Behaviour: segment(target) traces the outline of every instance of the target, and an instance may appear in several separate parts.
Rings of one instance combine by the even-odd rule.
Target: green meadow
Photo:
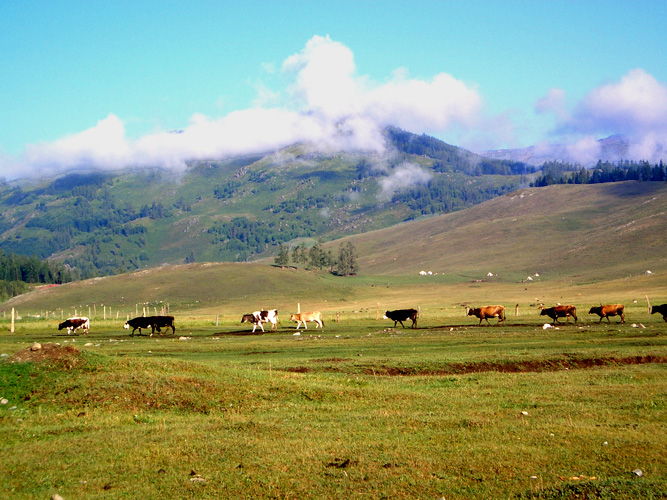
[[[649,315],[648,305],[667,303],[666,255],[658,242],[665,222],[646,207],[664,203],[664,188],[616,193],[599,186],[556,186],[552,189],[531,190],[461,212],[360,235],[351,240],[360,251],[361,275],[342,278],[318,271],[275,268],[267,261],[244,264],[194,264],[170,266],[36,290],[0,305],[0,498],[36,499],[58,494],[65,499],[259,498],[562,499],[650,499],[667,497],[667,324],[659,314]],[[164,311],[176,317],[176,334],[131,336],[122,327],[127,317]],[[279,330],[253,334],[241,315],[262,308],[279,309]],[[507,323],[477,326],[477,318],[466,316],[464,306],[504,304]],[[575,304],[579,321],[548,327],[539,305]],[[601,322],[587,310],[599,303],[624,303],[627,321]],[[383,310],[416,307],[421,314],[415,330],[382,318]],[[298,311],[322,310],[325,327],[296,330],[288,315]],[[57,324],[74,313],[92,318],[89,335],[67,335]],[[551,203],[551,211],[528,206],[538,194]],[[603,231],[598,225],[613,218],[599,205],[617,209],[614,225]],[[514,218],[513,238],[502,238]],[[595,228],[582,223],[597,213]],[[17,317],[11,333],[11,308]]]

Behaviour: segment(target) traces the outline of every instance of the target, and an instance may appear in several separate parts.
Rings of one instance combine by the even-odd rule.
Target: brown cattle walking
[[[566,324],[569,323],[569,318],[571,315],[574,319],[575,325],[577,322],[576,307],[572,305],[558,305],[553,307],[547,308],[542,308],[540,315],[546,315],[550,317],[554,322],[554,324],[558,324],[558,318],[565,317],[566,319]]]
[[[624,305],[620,304],[611,304],[607,305],[594,306],[589,310],[589,314],[596,314],[600,316],[599,324],[605,317],[610,324],[609,316],[615,316],[620,315],[621,323],[625,323]]]
[[[316,323],[316,328],[320,327],[323,328],[323,322],[321,318],[321,314],[318,310],[314,312],[304,313],[300,313],[292,314],[289,321],[296,321],[297,325],[296,329],[298,330],[302,322],[306,330],[308,321]]]
[[[494,306],[486,306],[478,308],[467,308],[467,316],[475,316],[480,319],[478,326],[482,324],[482,320],[486,320],[490,326],[489,318],[498,318],[498,324],[502,323],[505,324],[505,307],[501,305],[496,305]]]

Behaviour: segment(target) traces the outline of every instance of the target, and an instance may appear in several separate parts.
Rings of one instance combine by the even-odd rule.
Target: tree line
[[[297,270],[300,266],[305,269],[316,269],[320,270],[327,269],[330,273],[341,276],[347,276],[354,275],[358,272],[357,255],[356,249],[350,241],[345,244],[340,243],[337,256],[334,255],[333,250],[324,250],[322,246],[322,242],[319,241],[313,246],[308,249],[304,243],[296,245],[290,249],[287,245],[280,244],[277,255],[274,260],[274,265],[283,268],[293,264]]]
[[[667,168],[662,161],[652,165],[646,161],[637,162],[625,161],[616,163],[599,161],[593,168],[588,169],[579,165],[561,162],[545,162],[542,168],[542,174],[530,183],[530,187],[542,187],[555,184],[591,184],[628,181],[626,180],[666,182],[667,178]]]
[[[11,254],[7,255],[0,250],[0,300],[4,301],[14,296],[27,292],[29,288],[28,284],[60,284],[72,281],[77,278],[71,271],[60,264],[38,259],[37,257]]]

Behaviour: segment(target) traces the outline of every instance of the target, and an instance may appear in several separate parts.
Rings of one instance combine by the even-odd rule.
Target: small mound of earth
[[[70,368],[77,364],[81,356],[81,352],[73,346],[62,346],[56,343],[46,343],[35,349],[35,345],[19,351],[8,359],[12,362],[56,362],[61,363]]]

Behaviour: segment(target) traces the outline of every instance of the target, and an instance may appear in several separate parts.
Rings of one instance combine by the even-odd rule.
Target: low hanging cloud
[[[553,113],[557,120],[557,125],[553,134],[568,143],[565,148],[571,156],[569,160],[587,164],[591,164],[601,157],[601,146],[598,139],[617,134],[621,135],[629,141],[629,146],[623,157],[619,157],[614,159],[645,160],[656,162],[667,157],[667,86],[642,69],[633,69],[623,76],[619,81],[600,85],[587,94],[581,101],[576,104],[571,112],[567,110],[564,91],[554,88],[534,105],[537,113]]]
[[[389,201],[396,193],[407,190],[414,187],[427,184],[431,179],[433,175],[430,171],[424,169],[418,165],[410,163],[403,163],[395,168],[387,177],[380,178],[378,182],[380,186],[380,191],[377,198],[381,201]]]
[[[112,113],[87,130],[72,134],[52,142],[29,145],[19,158],[0,158],[0,174],[10,178],[50,174],[75,168],[118,169],[136,167],[160,167],[184,171],[187,161],[202,159],[220,159],[271,151],[297,143],[307,143],[325,151],[343,151],[384,152],[385,146],[382,130],[386,125],[395,125],[414,132],[441,131],[456,127],[469,128],[475,124],[482,107],[482,101],[476,89],[443,72],[428,80],[407,78],[405,71],[396,71],[388,82],[377,83],[357,73],[352,51],[342,43],[320,36],[314,36],[301,51],[287,58],[282,64],[281,73],[288,83],[285,88],[275,89],[259,86],[255,107],[232,112],[222,117],[208,117],[202,114],[194,114],[187,125],[177,132],[161,131],[134,138],[128,138],[122,118]]]

